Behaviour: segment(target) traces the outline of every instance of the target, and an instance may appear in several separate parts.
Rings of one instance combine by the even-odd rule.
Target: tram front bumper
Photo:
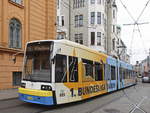
[[[46,105],[54,105],[54,100],[53,102],[54,99],[53,98],[52,91],[48,91],[36,90],[21,88],[20,87],[18,91],[19,93],[19,99],[26,102],[39,104]]]

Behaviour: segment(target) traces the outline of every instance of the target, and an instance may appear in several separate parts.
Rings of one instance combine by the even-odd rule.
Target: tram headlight
[[[21,87],[24,88],[25,88],[26,84],[27,83],[21,83]]]
[[[41,85],[41,90],[43,90],[52,91],[52,87],[48,85]]]

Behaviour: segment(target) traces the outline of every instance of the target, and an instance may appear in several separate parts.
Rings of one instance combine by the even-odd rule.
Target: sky
[[[137,62],[135,61],[140,61],[144,59],[145,59],[149,52],[150,46],[150,23],[148,24],[139,25],[139,28],[141,32],[141,36],[140,36],[138,31],[138,27],[136,25],[135,27],[134,34],[133,31],[134,25],[127,26],[122,24],[127,24],[134,23],[133,19],[131,18],[121,3],[120,0],[116,0],[117,6],[118,7],[117,20],[118,25],[120,25],[122,30],[121,33],[121,37],[122,39],[126,45],[127,46],[128,54],[131,55],[131,63],[134,64]],[[132,17],[136,20],[142,11],[146,4],[148,0],[121,0],[123,4],[127,7],[127,10],[131,13]],[[150,22],[150,1],[149,3],[143,14],[139,20],[138,22],[140,23],[145,22]]]

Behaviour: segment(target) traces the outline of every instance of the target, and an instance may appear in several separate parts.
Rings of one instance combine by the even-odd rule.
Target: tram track
[[[85,113],[92,113],[98,110],[103,108],[103,107],[115,102],[116,101],[117,101],[123,97],[127,97],[126,96],[125,92],[130,89],[133,88],[134,88],[137,93],[137,91],[136,86],[131,86],[131,88],[130,86],[128,90],[128,88],[122,89],[118,91],[113,92],[113,93],[110,94],[115,95],[117,94],[115,93],[123,93],[121,94],[120,95],[120,96],[113,99],[109,101],[102,105],[98,106],[95,108]],[[129,94],[128,95],[134,92],[132,91],[127,93]],[[109,95],[109,94],[108,93],[108,95]],[[133,107],[133,109],[134,109],[134,108]]]
[[[108,106],[112,106],[112,103],[114,106],[114,104],[122,101],[123,100],[127,102],[125,103],[129,103],[128,107],[131,108],[125,111],[131,111],[129,110],[136,111],[134,110],[136,106],[131,105],[131,102],[129,101],[124,93],[125,92],[129,97],[132,100],[137,100],[132,102],[135,102],[138,106],[139,101],[143,102],[142,99],[142,97],[138,98],[138,97],[133,98],[133,95],[137,95],[137,92],[142,94],[143,95],[147,95],[147,93],[144,93],[142,92],[148,89],[149,91],[150,89],[148,84],[147,84],[142,85],[142,88],[140,83],[140,86],[138,85],[132,87],[121,90],[108,94],[101,96],[99,96],[89,99],[79,102],[71,103],[62,105],[54,106],[45,106],[36,104],[26,103],[18,100],[18,98],[14,98],[10,99],[0,100],[0,113],[38,113],[96,113],[100,110],[104,112],[101,113],[104,113],[106,109],[107,111],[106,113],[108,112],[109,108],[116,109],[120,110],[118,109],[120,108],[110,107],[106,107]],[[141,109],[143,106],[141,108],[141,103],[139,106]],[[144,86],[146,86],[145,89],[144,88],[143,90]],[[146,99],[145,99],[143,100],[148,100]],[[122,91],[124,90],[124,92]],[[133,111],[132,113],[134,113]]]
[[[9,98],[9,99],[3,99],[3,100],[0,100],[0,112],[1,110],[10,109],[15,107],[22,106],[24,103],[21,102],[22,104],[20,104],[20,102],[18,103],[16,101],[18,100],[18,98]],[[14,104],[10,104],[10,103],[13,103],[13,101],[15,101],[15,103]],[[4,107],[5,105],[6,107]],[[2,103],[3,103],[3,104]],[[1,104],[2,104],[2,105]]]
[[[14,113],[39,113],[44,112],[50,110],[50,109],[49,107],[36,104],[26,103],[19,100],[17,99],[19,98],[9,98],[11,99],[6,99],[0,100],[0,113],[11,113],[9,112]]]
[[[98,106],[90,111],[86,112],[87,113],[92,113],[102,108],[107,105],[116,101],[123,97],[125,95],[121,95],[121,96],[114,99],[110,101],[109,101],[106,103],[100,106]]]

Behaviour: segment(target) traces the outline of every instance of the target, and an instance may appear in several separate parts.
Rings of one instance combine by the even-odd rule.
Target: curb
[[[0,99],[0,101],[6,101],[16,99],[19,97],[14,97],[10,98]]]

